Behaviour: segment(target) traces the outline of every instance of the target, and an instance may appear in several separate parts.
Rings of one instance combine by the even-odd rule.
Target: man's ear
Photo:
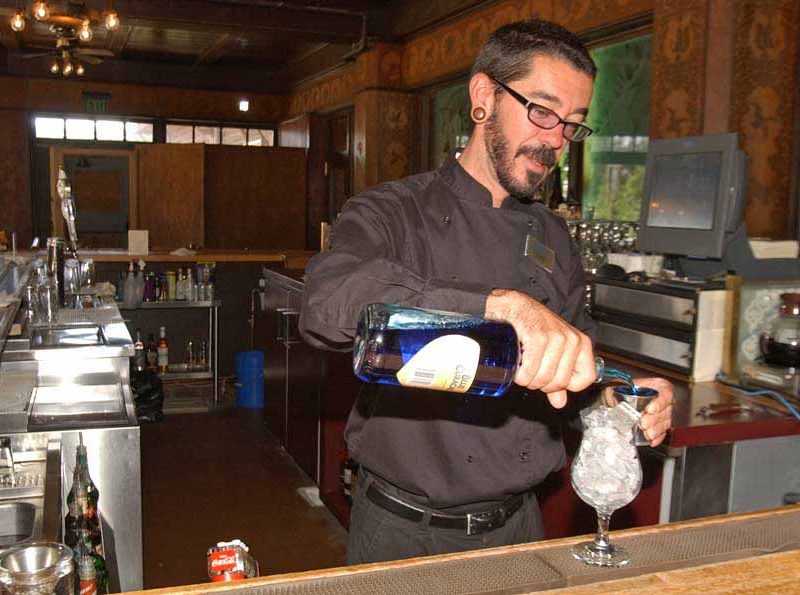
[[[482,72],[479,72],[472,76],[469,82],[468,87],[471,105],[471,114],[477,108],[484,108],[486,120],[493,114],[495,107],[495,85],[488,75]]]

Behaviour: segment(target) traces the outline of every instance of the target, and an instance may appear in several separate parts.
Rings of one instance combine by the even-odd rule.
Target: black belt
[[[486,533],[503,526],[509,518],[520,509],[524,502],[524,495],[516,495],[509,498],[500,506],[487,511],[462,515],[448,515],[437,513],[431,513],[429,525],[438,527],[464,530],[467,535],[473,535]],[[425,510],[403,501],[381,490],[376,484],[372,483],[367,490],[366,495],[369,500],[388,511],[413,522],[419,522],[425,516]]]

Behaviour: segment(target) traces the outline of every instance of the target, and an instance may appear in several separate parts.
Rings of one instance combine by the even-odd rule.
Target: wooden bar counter
[[[630,566],[617,569],[590,567],[574,560],[568,552],[571,546],[586,538],[577,537],[462,553],[374,564],[272,576],[225,584],[206,584],[147,591],[161,594],[227,593],[267,595],[271,594],[402,593],[426,594],[551,592],[556,593],[652,593],[658,590],[671,593],[800,593],[800,506],[788,506],[766,511],[719,516],[698,520],[612,532],[612,541],[626,547],[633,557]]]

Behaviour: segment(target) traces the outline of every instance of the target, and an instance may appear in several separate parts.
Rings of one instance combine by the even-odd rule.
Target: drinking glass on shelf
[[[608,534],[610,519],[613,512],[631,502],[640,491],[642,480],[642,471],[634,441],[635,419],[622,407],[596,406],[582,410],[583,435],[580,447],[571,468],[572,482],[573,487],[580,498],[595,509],[598,517],[598,531],[593,541],[580,543],[571,549],[574,558],[590,565],[613,567],[623,566],[629,563],[630,557],[626,550],[611,543]]]
[[[39,286],[38,293],[36,316],[36,322],[47,324],[55,322],[57,317],[57,313],[59,308],[58,299],[58,290],[55,285],[48,284]]]

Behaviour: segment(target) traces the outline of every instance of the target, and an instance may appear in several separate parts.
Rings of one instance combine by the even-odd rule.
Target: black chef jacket
[[[307,267],[300,330],[310,344],[329,349],[350,350],[361,307],[372,302],[392,303],[471,314],[482,318],[487,297],[493,288],[513,289],[528,293],[581,330],[593,336],[595,326],[584,310],[585,281],[580,258],[564,222],[541,204],[526,205],[508,196],[500,208],[493,208],[491,194],[451,157],[440,169],[378,186],[349,199],[331,232],[331,249],[312,258]],[[565,455],[558,429],[557,413],[541,392],[526,391],[514,384],[500,399],[373,384],[364,385],[350,415],[345,434],[349,450],[356,461],[419,503],[451,512],[476,510],[532,487],[564,463]],[[556,252],[555,266],[551,273],[523,252],[530,233]]]

